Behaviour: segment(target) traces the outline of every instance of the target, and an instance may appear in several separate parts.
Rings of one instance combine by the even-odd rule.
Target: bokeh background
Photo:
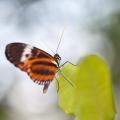
[[[120,82],[120,57],[119,53],[120,49],[120,0],[94,0],[90,1],[86,0],[0,0],[0,64],[0,120],[73,120],[73,118],[67,115],[58,107],[57,102],[58,101],[55,86],[55,81],[51,84],[48,93],[44,95],[42,93],[42,87],[35,84],[30,79],[26,74],[20,71],[8,62],[5,57],[4,51],[7,44],[13,42],[25,42],[44,50],[52,54],[49,48],[55,51],[59,40],[60,35],[65,25],[65,31],[58,52],[62,58],[61,64],[62,63],[67,60],[68,60],[76,64],[80,61],[80,59],[86,55],[96,53],[101,55],[106,60],[109,65],[111,69],[113,84],[113,92],[117,109],[116,120],[120,119]]]

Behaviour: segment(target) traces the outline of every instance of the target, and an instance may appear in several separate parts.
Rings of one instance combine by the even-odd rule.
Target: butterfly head
[[[58,62],[59,63],[61,59],[61,57],[59,56],[60,55],[56,53],[54,56],[54,57]]]

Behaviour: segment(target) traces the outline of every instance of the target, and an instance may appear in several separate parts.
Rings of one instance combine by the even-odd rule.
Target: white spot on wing
[[[33,47],[29,45],[28,44],[25,48],[21,57],[21,60],[19,61],[23,62],[29,59],[30,55],[31,57],[31,52],[33,48]],[[27,53],[29,56],[29,57],[26,57]]]
[[[58,68],[58,63],[56,61],[52,61],[53,65],[54,63]]]

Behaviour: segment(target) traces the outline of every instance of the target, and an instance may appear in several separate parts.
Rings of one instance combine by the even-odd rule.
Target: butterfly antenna
[[[51,51],[54,55],[55,53],[50,47],[49,48],[47,44],[48,49],[51,50]]]
[[[54,54],[56,53],[49,47],[48,46],[46,42],[44,41],[45,46]],[[43,41],[42,40],[42,42],[43,42]]]
[[[56,54],[58,50],[63,36],[65,29],[65,25],[64,28],[60,36],[58,45],[56,50]]]

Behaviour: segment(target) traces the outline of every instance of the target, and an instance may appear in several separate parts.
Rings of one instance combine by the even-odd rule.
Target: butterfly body
[[[61,59],[59,55],[57,54],[56,54],[53,56],[42,50],[27,44],[23,43],[11,43],[7,45],[6,48],[5,52],[7,59],[17,67],[28,74],[32,80],[36,83],[41,84],[39,85],[44,85],[43,92],[44,93],[46,93],[50,83],[54,78],[57,71],[59,67],[59,64]]]

